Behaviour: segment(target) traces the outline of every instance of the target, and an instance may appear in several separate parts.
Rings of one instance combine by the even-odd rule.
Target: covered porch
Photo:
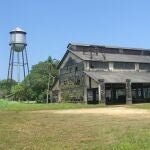
[[[126,104],[139,103],[150,102],[150,73],[146,72],[102,72],[98,71],[100,72],[85,72],[86,79],[85,92],[86,90],[88,91],[84,93],[85,101],[90,104],[96,104],[100,103],[111,104]]]

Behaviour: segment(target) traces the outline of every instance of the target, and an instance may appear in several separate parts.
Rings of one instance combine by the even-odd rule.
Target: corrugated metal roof
[[[94,53],[92,53],[92,58],[91,60],[91,56],[90,52],[83,53],[82,51],[70,51],[70,52],[84,60],[102,61],[117,62],[135,62],[146,63],[150,63],[150,56],[138,55],[130,55],[118,54],[102,53],[98,53],[98,55],[97,55]]]
[[[122,49],[136,50],[148,50],[149,52],[150,49],[146,48],[141,48],[127,47],[118,46],[110,45],[105,45],[91,44],[87,44],[79,43],[71,42],[73,43],[69,43],[68,46],[68,47],[72,45],[74,46],[78,46],[89,47],[102,47],[109,48]]]
[[[99,79],[104,79],[104,82],[107,83],[125,83],[126,81],[126,79],[130,79],[132,83],[150,83],[150,72],[138,72],[134,71],[132,72],[126,71],[118,72],[114,72],[106,71],[108,72],[104,71],[106,72],[102,71],[84,71],[85,74],[89,76],[97,82],[98,82]]]

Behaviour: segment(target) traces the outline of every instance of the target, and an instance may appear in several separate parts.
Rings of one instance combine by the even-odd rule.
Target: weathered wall
[[[52,90],[52,101],[55,102],[60,102],[61,101],[60,97],[60,93],[59,80],[57,80],[57,81],[53,87]]]
[[[87,89],[90,89],[90,88],[98,88],[98,83],[91,78],[91,81],[90,81],[90,78],[88,76],[85,76],[85,81],[86,82],[85,84]],[[92,84],[90,85],[90,84]],[[90,83],[91,82],[91,83]]]
[[[64,101],[83,101],[84,89],[84,81],[83,77],[84,63],[76,58],[76,57],[69,55],[67,59],[63,65],[60,70],[60,82],[61,96],[61,100]]]

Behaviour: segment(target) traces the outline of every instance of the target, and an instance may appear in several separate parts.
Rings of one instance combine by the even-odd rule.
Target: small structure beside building
[[[67,48],[67,50],[59,65],[59,76],[54,85],[52,89],[53,96],[53,100],[59,102],[64,101],[75,102],[79,102],[91,104],[105,103],[106,104],[128,104],[144,102],[150,102],[150,51],[147,49],[143,49],[120,47],[115,47],[99,45],[94,45],[74,44],[70,43]]]

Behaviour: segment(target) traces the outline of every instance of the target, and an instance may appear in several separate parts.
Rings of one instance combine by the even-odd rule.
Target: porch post
[[[58,102],[61,102],[61,91],[59,89],[58,94]]]
[[[84,87],[84,103],[87,104],[87,89],[88,88]]]
[[[131,89],[132,91],[131,84],[131,80],[130,79],[126,79],[126,104],[132,104],[132,92]]]
[[[86,75],[84,73],[84,94],[83,95],[84,99],[84,103],[87,104],[88,103],[87,96],[87,84]]]
[[[61,83],[60,78],[58,84],[59,84],[59,88],[58,97],[58,102],[62,102],[62,96]]]
[[[105,103],[106,102],[105,97],[105,86],[104,79],[100,79],[98,80],[99,82],[98,87],[99,99],[99,103]]]

